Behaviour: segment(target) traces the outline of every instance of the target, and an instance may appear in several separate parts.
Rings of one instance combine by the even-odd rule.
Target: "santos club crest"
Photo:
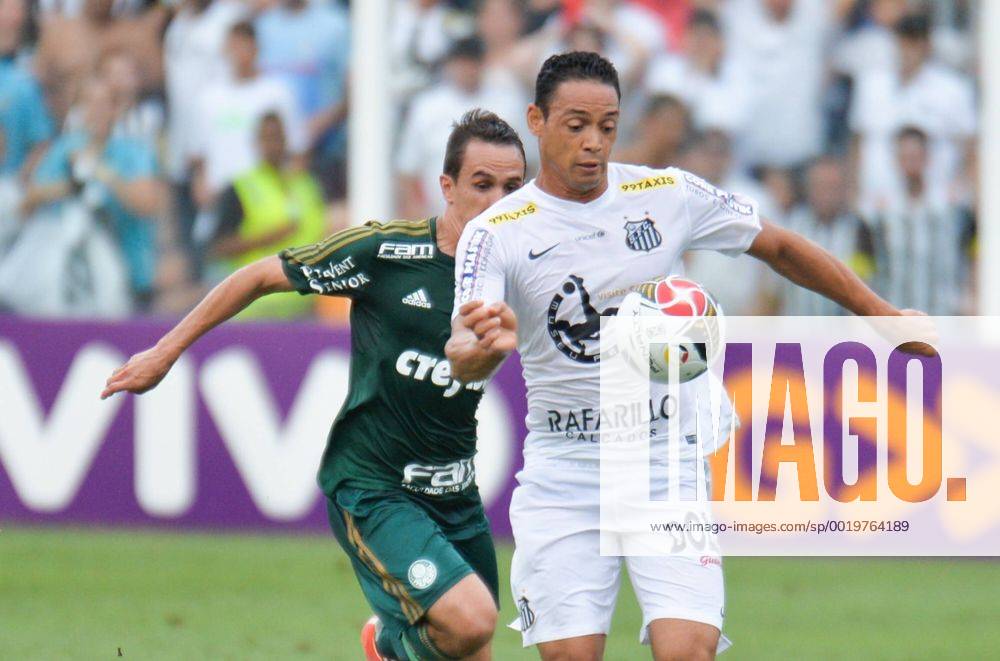
[[[631,250],[648,252],[657,247],[662,243],[662,236],[655,226],[654,222],[647,214],[643,219],[636,221],[627,221],[624,226],[626,233],[626,244]]]

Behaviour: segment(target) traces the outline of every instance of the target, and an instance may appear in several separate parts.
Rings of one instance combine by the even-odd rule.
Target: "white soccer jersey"
[[[673,168],[663,170],[610,163],[608,191],[590,203],[578,203],[547,195],[532,182],[504,198],[467,225],[457,247],[455,312],[469,300],[506,301],[519,319],[518,346],[528,391],[528,437],[525,443],[526,465],[537,459],[597,460],[600,400],[599,332],[601,315],[613,315],[627,293],[645,280],[683,272],[682,255],[688,249],[713,249],[734,256],[745,252],[761,228],[756,202],[720,190],[692,174]],[[654,437],[665,435],[670,407],[664,386],[652,384],[650,407],[651,432]],[[694,417],[682,410],[680,431],[692,444],[696,430]],[[681,407],[693,399],[681,392]]]

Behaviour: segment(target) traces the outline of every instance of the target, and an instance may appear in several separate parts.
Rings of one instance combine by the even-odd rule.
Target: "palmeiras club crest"
[[[627,221],[624,226],[626,233],[626,244],[631,250],[648,252],[657,247],[662,243],[662,236],[659,231],[655,228],[655,224],[647,212],[643,219],[636,221]]]

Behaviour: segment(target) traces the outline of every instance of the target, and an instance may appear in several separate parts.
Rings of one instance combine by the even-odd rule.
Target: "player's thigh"
[[[375,612],[387,625],[406,626],[418,622],[441,597],[474,571],[423,508],[403,496],[387,492],[374,493],[355,489],[340,489],[327,501],[332,531],[350,558],[363,592]],[[488,593],[484,585],[481,592]]]
[[[629,557],[625,560],[631,582],[643,615],[642,627],[639,633],[640,641],[644,643],[652,642],[655,656],[659,650],[682,649],[691,641],[711,641],[717,644],[723,627],[725,594],[721,560],[715,556],[691,557],[676,555]],[[677,624],[657,624],[657,635],[653,635],[652,622],[676,620]]]
[[[453,545],[473,569],[488,589],[492,596],[495,603],[499,608],[499,575],[495,544],[484,517],[484,527],[482,531],[467,538],[456,538],[450,535]]]
[[[608,633],[619,586],[621,562],[619,557],[601,556],[599,546],[599,531],[587,521],[574,522],[574,514],[561,508],[534,507],[516,494],[511,510],[515,544],[511,570],[511,584],[513,600],[518,610],[518,619],[510,625],[521,631],[524,646]]]

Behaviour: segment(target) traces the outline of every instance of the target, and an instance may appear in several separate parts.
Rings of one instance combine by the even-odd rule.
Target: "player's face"
[[[454,208],[462,222],[467,222],[481,213],[498,200],[521,187],[525,176],[525,162],[517,146],[492,144],[472,139],[465,147],[460,171],[456,180],[447,175],[441,175],[442,191],[449,205]]]
[[[590,80],[573,80],[559,84],[550,100],[548,116],[544,116],[539,107],[532,105],[529,109],[529,124],[533,133],[538,137],[543,169],[556,177],[572,192],[587,194],[605,183],[609,158],[616,139],[619,115],[619,101],[616,91],[610,85]]]

